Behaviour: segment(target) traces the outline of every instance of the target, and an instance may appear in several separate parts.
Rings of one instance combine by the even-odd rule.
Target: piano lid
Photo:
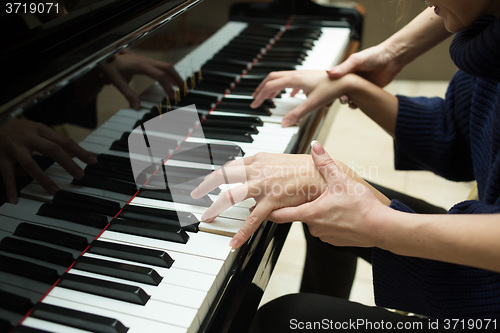
[[[0,99],[0,119],[4,118],[14,111],[21,112],[31,105],[44,98],[91,69],[100,61],[105,59],[125,48],[191,7],[204,0],[60,0],[50,2],[52,5],[49,12],[49,2],[39,1],[28,1],[26,6],[13,6],[10,12],[6,10],[0,14],[0,40],[2,47],[0,62],[2,77],[5,81]]]

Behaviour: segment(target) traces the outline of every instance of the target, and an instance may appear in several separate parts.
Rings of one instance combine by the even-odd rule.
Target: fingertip
[[[316,155],[320,155],[325,154],[325,151],[321,144],[317,141],[316,140],[312,140],[311,142],[311,146],[312,150]]]
[[[234,250],[240,247],[241,246],[241,242],[237,239],[234,237],[233,237],[229,244],[232,249],[233,250]]]

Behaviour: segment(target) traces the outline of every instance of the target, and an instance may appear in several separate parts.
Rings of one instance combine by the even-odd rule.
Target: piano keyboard
[[[237,253],[230,250],[229,241],[245,220],[253,200],[240,203],[225,212],[212,223],[197,223],[210,202],[217,198],[218,192],[211,193],[203,203],[184,195],[182,202],[171,203],[168,191],[136,190],[134,180],[130,180],[129,154],[123,136],[134,129],[138,122],[153,118],[164,95],[159,84],[155,84],[142,95],[142,111],[121,110],[81,143],[82,147],[99,155],[99,163],[86,169],[85,182],[75,182],[59,165],[53,165],[46,171],[61,189],[54,197],[47,195],[35,181],[23,189],[18,205],[3,204],[0,208],[1,223],[0,228],[0,299],[9,300],[10,307],[0,306],[0,327],[15,327],[14,331],[27,332],[34,330],[57,332],[197,332],[223,284]],[[187,172],[209,173],[227,160],[238,158],[238,152],[248,156],[261,152],[291,153],[298,138],[299,127],[282,128],[280,124],[284,113],[303,101],[304,96],[290,97],[288,92],[275,99],[275,108],[250,111],[251,92],[269,71],[287,68],[324,69],[339,62],[349,41],[351,31],[347,28],[299,26],[293,24],[280,26],[237,22],[230,22],[174,66],[186,81],[201,68],[203,79],[181,102],[180,107],[194,102],[200,114],[207,116],[206,139],[190,137],[183,144],[208,143],[225,158],[212,165],[179,159],[168,160],[164,167]],[[195,223],[182,229],[176,220],[177,212]],[[223,131],[228,124],[234,131]],[[168,137],[168,132],[155,135]]]

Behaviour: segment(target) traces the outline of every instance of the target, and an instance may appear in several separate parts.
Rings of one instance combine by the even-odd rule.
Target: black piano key
[[[193,137],[203,137],[209,139],[213,139],[229,141],[236,142],[244,142],[249,143],[253,142],[253,138],[251,136],[248,132],[244,130],[234,129],[226,129],[222,130],[221,128],[205,127],[207,128],[203,128],[203,133],[195,133],[198,135],[193,135]]]
[[[163,251],[129,245],[96,240],[92,242],[88,252],[121,259],[133,261],[141,263],[154,265],[156,266],[170,268],[174,261],[167,253]]]
[[[68,221],[83,225],[100,229],[103,229],[108,223],[106,216],[98,214],[83,210],[77,210],[73,207],[62,206],[58,206],[49,203],[45,203],[40,206],[37,215],[59,219]]]
[[[73,207],[79,209],[86,209],[92,212],[109,216],[115,216],[119,212],[121,208],[118,202],[106,199],[99,198],[92,196],[79,193],[75,193],[62,190],[59,190],[54,196],[52,200],[53,203],[58,206],[64,205],[68,207]]]
[[[246,128],[244,127],[248,126],[263,126],[263,121],[259,117],[251,116],[240,116],[234,117],[236,116],[217,115],[207,114],[201,125],[205,127],[205,122],[212,122],[217,123],[224,126],[233,126]]]
[[[11,327],[17,324],[24,316],[24,314],[21,314],[4,309],[0,308],[0,318],[1,322],[0,323],[4,322],[9,324],[1,324],[8,327],[10,326]],[[7,332],[9,331],[4,331]]]
[[[136,286],[108,281],[100,279],[93,278],[67,273],[65,273],[58,285],[60,287],[109,298],[136,304],[145,305],[150,297],[142,288]]]
[[[222,102],[216,106],[215,110],[223,112],[240,113],[255,115],[264,116],[268,116],[272,115],[268,108],[261,107],[255,108],[250,108],[249,106],[245,107],[239,106],[233,106],[228,103],[226,103]]]
[[[0,280],[0,291],[14,294],[21,297],[29,300],[33,304],[37,303],[40,299],[44,296],[46,289],[42,292],[36,291],[29,289],[30,286],[25,285],[19,286],[8,284],[4,281]],[[44,284],[45,287],[49,288],[49,285]]]
[[[27,238],[40,241],[65,247],[72,249],[83,251],[88,245],[87,238],[62,231],[46,227],[28,223],[23,222],[17,226],[14,235],[21,237]]]
[[[128,328],[123,325],[120,321],[112,318],[102,316],[71,309],[57,306],[45,303],[40,303],[35,306],[32,316],[44,320],[93,332],[106,333],[124,333],[128,331]]]
[[[13,326],[10,322],[11,321],[1,318],[0,319],[0,332],[11,332],[11,330]],[[17,331],[12,331],[15,332]]]
[[[133,281],[156,286],[161,282],[162,278],[154,269],[147,267],[116,262],[100,259],[82,256],[78,258],[74,267],[74,268],[93,273],[120,278],[126,280]]]
[[[0,243],[0,250],[44,261],[65,267],[69,267],[73,263],[74,259],[71,253],[57,249],[23,240],[6,236]]]
[[[189,235],[180,227],[173,227],[168,225],[137,221],[133,220],[127,220],[118,218],[113,220],[108,230],[118,232],[162,240],[186,244],[189,239]]]
[[[187,191],[178,189],[156,190],[145,189],[141,189],[138,196],[152,199],[158,199],[164,201],[181,203],[204,207],[210,207],[213,202],[207,195],[199,199],[195,199],[191,197],[190,192],[192,191]],[[132,207],[136,207],[138,206],[129,205],[124,207],[124,211],[128,211]],[[150,193],[152,192],[159,192],[157,193]]]
[[[8,292],[0,290],[0,308],[16,313],[23,315],[27,313],[31,309],[33,305],[30,299]]]
[[[48,284],[53,284],[58,280],[59,276],[56,270],[34,263],[0,254],[0,271],[14,275],[26,278]]]
[[[86,175],[81,179],[73,179],[72,184],[77,185],[96,188],[132,196],[137,192],[137,185],[134,183],[126,182],[114,179],[103,177],[90,175]]]
[[[30,297],[34,295],[33,293],[43,295],[48,291],[53,284],[49,284],[38,281],[2,271],[0,269],[0,281],[3,286],[11,287],[13,289],[8,289],[8,291],[21,290],[26,290],[26,293],[19,293],[19,295],[26,297]]]
[[[119,217],[124,219],[148,222],[160,224],[165,224],[176,227],[180,227],[187,231],[193,232],[197,232],[199,231],[198,227],[200,223],[198,219],[191,213],[187,212],[175,211],[150,207],[137,206],[133,205],[127,205],[119,216]]]

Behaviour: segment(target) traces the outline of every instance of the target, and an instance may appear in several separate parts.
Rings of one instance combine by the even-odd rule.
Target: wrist
[[[378,204],[377,207],[372,207],[369,211],[367,218],[368,223],[366,224],[369,226],[366,230],[366,234],[370,237],[372,246],[394,252],[394,242],[397,242],[400,232],[400,224],[401,218],[397,218],[400,214],[404,214],[389,207],[383,204]]]

